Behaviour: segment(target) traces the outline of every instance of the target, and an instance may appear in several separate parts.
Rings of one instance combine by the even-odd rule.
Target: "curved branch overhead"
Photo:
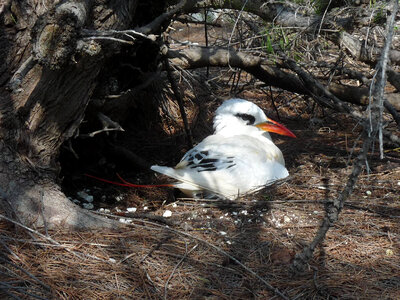
[[[292,73],[287,72],[275,67],[268,66],[263,58],[258,57],[236,51],[232,49],[228,50],[219,48],[194,47],[181,50],[173,50],[169,49],[167,55],[173,64],[185,69],[189,69],[200,68],[209,66],[216,67],[230,67],[239,68],[251,74],[261,81],[268,85],[276,87],[295,93],[307,95],[313,95],[312,91],[308,89],[298,77]],[[360,87],[345,85],[334,83],[330,83],[327,89],[334,95],[345,102],[361,105],[368,105],[369,91],[368,87]],[[400,97],[396,94],[392,94],[388,100],[396,109],[400,110]]]

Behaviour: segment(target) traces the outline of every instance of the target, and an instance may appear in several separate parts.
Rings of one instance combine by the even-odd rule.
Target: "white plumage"
[[[214,134],[207,137],[200,143],[185,154],[181,160],[174,168],[155,165],[150,169],[178,180],[174,185],[188,195],[195,197],[201,193],[207,196],[215,194],[230,199],[234,199],[241,195],[255,191],[279,179],[289,176],[282,153],[272,141],[268,131],[295,137],[293,133],[278,123],[267,118],[264,112],[256,105],[244,99],[231,99],[226,101],[217,109],[214,121]]]

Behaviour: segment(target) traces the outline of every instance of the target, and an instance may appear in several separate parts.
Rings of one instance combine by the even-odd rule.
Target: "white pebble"
[[[118,203],[119,202],[123,200],[123,198],[120,194],[119,196],[116,196],[115,199]]]
[[[148,210],[148,208],[149,207],[145,206],[144,205],[143,210]]]
[[[228,240],[225,242],[230,245],[232,244],[232,242]]]
[[[175,201],[172,205],[173,208],[176,208],[177,207],[177,203]]]
[[[291,220],[288,216],[284,216],[284,223],[289,223]]]
[[[136,212],[137,208],[135,207],[129,207],[125,210],[127,210],[127,212]]]
[[[366,191],[366,195],[370,196],[371,194],[372,196],[372,192],[368,190]]]
[[[222,231],[219,232],[219,233],[224,236],[224,235],[228,234],[226,232]]]
[[[248,216],[248,214],[247,210],[242,210],[240,213],[246,216],[247,214]]]
[[[167,210],[163,213],[163,217],[167,218],[172,216],[172,212],[169,210]]]

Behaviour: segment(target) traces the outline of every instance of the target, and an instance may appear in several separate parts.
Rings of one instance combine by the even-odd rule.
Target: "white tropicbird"
[[[241,195],[255,191],[277,180],[287,177],[289,174],[286,168],[282,152],[273,142],[268,131],[292,137],[296,137],[293,133],[282,125],[268,118],[262,110],[255,104],[243,99],[231,99],[226,101],[217,109],[213,125],[215,132],[185,154],[181,160],[174,168],[163,166],[153,165],[150,169],[178,180],[173,186],[180,189],[187,195],[195,197],[202,193],[209,195],[215,194],[232,200]]]

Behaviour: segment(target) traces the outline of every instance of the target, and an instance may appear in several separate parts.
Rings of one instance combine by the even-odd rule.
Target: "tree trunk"
[[[110,227],[116,225],[111,221],[107,221],[80,208],[68,200],[61,190],[57,178],[59,170],[58,159],[59,148],[63,142],[74,134],[82,120],[91,95],[96,85],[96,79],[104,63],[105,53],[98,44],[92,42],[82,43],[78,38],[83,25],[96,29],[123,29],[133,26],[132,21],[138,1],[109,1],[105,4],[100,1],[67,1],[53,7],[52,1],[31,0],[31,1],[11,1],[2,14],[1,54],[0,87],[1,95],[0,118],[0,195],[6,208],[23,222],[39,226],[46,225],[50,227],[63,226],[80,228],[97,227]]]

